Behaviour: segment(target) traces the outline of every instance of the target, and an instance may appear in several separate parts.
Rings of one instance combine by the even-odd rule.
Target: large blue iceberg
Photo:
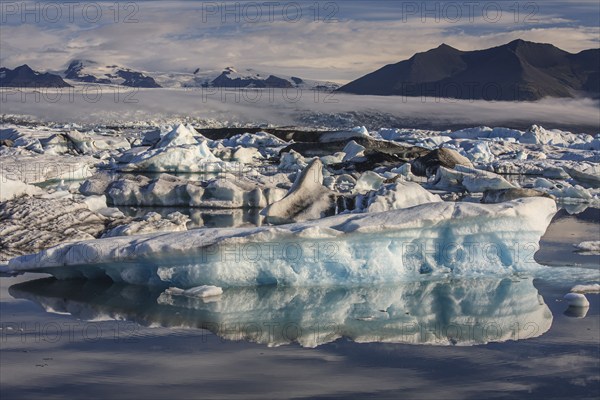
[[[532,257],[539,247],[539,241],[557,210],[554,201],[546,198],[529,198],[491,205],[485,204],[442,202],[426,204],[410,208],[377,213],[340,215],[319,220],[288,225],[251,228],[201,229],[186,232],[110,238],[63,244],[38,253],[12,259],[8,266],[11,271],[33,271],[49,273],[60,279],[79,278],[110,278],[114,281],[134,284],[169,285],[186,288],[202,285],[229,287],[277,284],[286,286],[351,285],[400,282],[418,279],[424,274],[439,275],[493,275],[533,270],[540,267]]]

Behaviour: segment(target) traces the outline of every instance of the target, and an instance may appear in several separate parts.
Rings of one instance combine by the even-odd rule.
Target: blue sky
[[[71,59],[80,58],[152,71],[191,71],[197,69],[218,69],[231,66],[297,75],[302,77],[346,82],[387,64],[405,59],[417,52],[436,47],[443,42],[464,50],[478,49],[505,43],[516,38],[551,43],[571,52],[600,46],[600,1],[397,1],[393,0],[280,1],[184,1],[82,2],[69,6],[63,1],[25,2],[1,1],[0,64],[9,68],[26,63],[39,70],[62,70]]]

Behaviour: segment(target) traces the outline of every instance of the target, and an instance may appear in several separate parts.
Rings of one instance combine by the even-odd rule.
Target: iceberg
[[[323,165],[319,158],[314,158],[305,168],[302,173],[297,176],[296,180],[285,197],[271,204],[264,210],[264,214],[267,220],[272,223],[286,223],[320,218],[327,215],[328,212],[333,209],[334,201],[333,193],[323,185]]]
[[[205,141],[199,144],[175,146],[167,146],[154,149],[150,149],[133,157],[129,163],[117,168],[121,171],[172,172],[186,172],[190,173],[205,172],[216,172],[232,168],[230,163],[225,162],[212,154]]]
[[[161,172],[184,172],[188,173],[211,172],[235,169],[235,165],[224,161],[213,154],[209,147],[209,141],[191,127],[180,124],[161,137],[159,141],[152,147],[130,153],[115,166],[117,170],[126,171]]]
[[[419,279],[424,275],[495,275],[540,269],[532,256],[539,248],[539,241],[557,210],[555,202],[547,198],[526,198],[498,204],[436,202],[399,210],[364,214],[344,214],[318,220],[285,225],[247,228],[217,228],[193,230],[185,232],[109,238],[63,244],[34,254],[12,258],[7,266],[12,272],[33,271],[49,273],[60,279],[79,278],[110,278],[116,282],[151,285],[167,284],[182,288],[209,285],[224,287],[266,285],[300,286],[323,285],[355,285],[400,282]]]
[[[588,307],[591,305],[590,304],[585,295],[580,293],[569,293],[564,296],[564,298],[569,306],[570,307]]]
[[[358,207],[367,212],[379,212],[412,207],[418,205],[442,201],[439,195],[432,194],[417,183],[398,180],[394,183],[388,184],[383,186],[376,191],[370,191],[366,196],[357,195],[357,204],[366,203],[363,207]]]
[[[203,186],[201,182],[187,180],[172,175],[162,174],[154,179],[142,176],[129,177],[125,176],[113,182],[106,182],[105,175],[101,175],[96,179],[90,179],[82,184],[80,191],[85,194],[103,190],[114,205],[167,206],[183,206],[203,208],[229,209],[242,208],[263,208],[268,205],[283,198],[288,191],[273,184],[268,186],[257,180],[252,180],[247,177],[226,173],[208,181]],[[273,183],[278,183],[277,177],[272,177]]]
[[[198,132],[192,127],[187,127],[182,124],[180,124],[160,138],[159,141],[155,144],[154,148],[160,148],[169,147],[190,145],[194,145],[198,144],[198,139],[197,141],[196,136],[200,136]],[[206,140],[205,138],[202,139]]]
[[[304,347],[315,347],[344,337],[359,343],[377,342],[421,345],[462,346],[527,339],[540,336],[549,330],[553,320],[552,313],[535,287],[531,277],[519,278],[506,278],[407,282],[390,286],[358,287],[323,287],[301,288],[266,287],[224,289],[219,297],[195,298],[193,291],[187,295],[181,290],[126,285],[107,282],[63,281],[40,279],[10,286],[9,292],[13,297],[28,299],[39,304],[48,312],[67,313],[78,319],[89,320],[125,319],[146,326],[197,329],[207,329],[222,338],[232,340],[246,340],[270,346],[276,346],[297,343]],[[215,294],[221,292],[220,288],[196,288],[205,294],[209,291]]]
[[[492,172],[465,167],[457,164],[454,169],[449,169],[442,166],[439,167],[432,181],[434,186],[441,189],[463,188],[472,193],[492,190],[511,189],[515,187],[503,177]]]

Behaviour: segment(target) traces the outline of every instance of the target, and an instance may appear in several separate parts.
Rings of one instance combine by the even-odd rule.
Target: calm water
[[[561,211],[553,222],[537,256],[538,261],[567,267],[556,267],[536,277],[520,276],[497,278],[416,282],[388,287],[346,288],[277,288],[227,289],[217,302],[166,296],[161,289],[113,284],[109,282],[59,281],[35,274],[0,278],[0,399],[103,398],[395,398],[597,398],[600,394],[600,294],[587,294],[591,306],[585,315],[567,307],[562,298],[574,284],[600,281],[598,256],[574,255],[572,243],[600,239],[597,209],[574,215]]]

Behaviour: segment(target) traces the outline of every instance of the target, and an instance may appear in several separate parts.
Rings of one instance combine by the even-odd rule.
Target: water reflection
[[[263,287],[226,289],[221,296],[204,300],[166,294],[159,288],[119,284],[106,281],[62,281],[51,278],[31,281],[10,286],[9,292],[14,297],[32,300],[50,312],[68,313],[80,320],[104,320],[108,318],[132,321],[144,326],[199,328],[207,329],[222,338],[230,340],[246,340],[271,346],[294,343],[310,348],[345,337],[356,342],[379,342],[442,345],[471,345],[525,339],[540,336],[550,329],[553,315],[533,284],[533,278],[513,278],[415,282],[386,287],[340,288],[333,287],[301,288]]]

